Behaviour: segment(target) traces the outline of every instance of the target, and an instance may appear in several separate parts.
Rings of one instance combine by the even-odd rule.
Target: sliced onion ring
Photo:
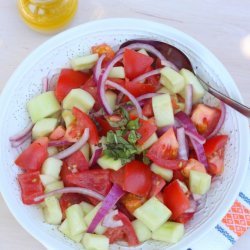
[[[175,70],[175,71],[179,71],[179,69],[171,62],[167,60],[161,60],[161,65],[167,67],[169,67]]]
[[[31,121],[25,128],[16,134],[10,137],[9,139],[11,142],[15,142],[20,140],[24,138],[25,137],[27,137],[27,135],[30,135],[33,127],[34,125]]]
[[[100,76],[101,76],[102,70],[102,63],[106,55],[104,54],[102,54],[100,58],[98,60],[93,70],[93,74],[94,80],[97,84],[98,81]]]
[[[97,161],[100,157],[102,153],[102,148],[97,148],[97,146],[94,150],[94,151],[91,158],[89,162],[90,167],[95,165]]]
[[[77,151],[88,141],[89,137],[89,128],[86,128],[82,136],[76,143],[64,150],[53,156],[55,158],[59,159],[63,159],[69,156]]]
[[[192,110],[192,106],[193,92],[193,86],[191,84],[187,84],[185,87],[185,113],[188,115],[190,115]]]
[[[143,100],[152,98],[153,97],[159,95],[161,95],[161,93],[148,93],[143,95],[142,95],[136,98],[137,101],[140,102]]]
[[[196,153],[196,155],[198,159],[198,161],[202,163],[207,169],[208,165],[208,164],[204,149],[203,145],[193,138],[192,139],[189,135],[192,144]]]
[[[138,114],[138,115],[141,119],[143,117],[142,113],[142,109],[141,109],[140,105],[135,97],[129,92],[124,88],[122,87],[118,84],[109,80],[107,81],[107,85],[108,85],[118,90],[128,97],[130,100],[135,106],[137,110]]]
[[[221,109],[221,115],[219,120],[214,130],[213,131],[207,138],[210,138],[216,135],[217,135],[217,134],[220,130],[222,126],[224,123],[226,115],[226,107],[225,103],[221,101],[220,103]]]
[[[97,212],[95,216],[89,226],[87,230],[88,233],[93,233],[98,225],[113,207],[117,202],[125,193],[118,184],[114,184],[108,194],[103,201],[102,205]]]
[[[176,132],[177,136],[177,140],[179,145],[178,152],[178,154],[179,158],[184,160],[188,160],[188,150],[186,140],[185,133],[185,129],[182,127],[178,128],[177,128]]]
[[[154,75],[160,74],[161,69],[157,69],[150,71],[143,74],[133,79],[132,82],[142,82],[147,78]]]
[[[66,187],[64,188],[55,190],[37,197],[33,199],[36,202],[40,201],[50,196],[56,195],[57,194],[72,193],[76,193],[89,196],[97,199],[101,201],[104,199],[104,196],[96,192],[89,189],[78,187]]]
[[[120,220],[115,220],[114,217],[118,214],[118,210],[117,209],[115,210],[111,210],[104,218],[102,224],[105,227],[114,228],[118,227],[123,226],[123,222]]]
[[[42,80],[42,92],[47,92],[49,88],[49,81],[47,77],[44,77]]]

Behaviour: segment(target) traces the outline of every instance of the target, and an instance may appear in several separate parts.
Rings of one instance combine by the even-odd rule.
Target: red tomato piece
[[[123,187],[124,180],[125,168],[121,167],[123,168],[121,168],[117,171],[115,171],[111,170],[110,173],[110,179],[112,183],[115,183],[122,187]]]
[[[151,117],[154,116],[152,104],[152,99],[151,99],[147,101],[146,101],[142,109],[142,111],[143,115],[147,117]]]
[[[112,60],[115,55],[115,53],[111,47],[105,43],[99,45],[91,47],[92,53],[97,53],[100,57],[103,53],[104,54],[106,55],[105,60],[109,61]]]
[[[43,189],[39,174],[41,172],[37,171],[36,172],[19,174],[17,178],[21,188],[21,195],[23,203],[27,205],[36,204],[41,203],[41,201],[36,202],[35,203],[34,198],[44,194]]]
[[[193,218],[194,214],[195,213],[184,213],[177,218],[174,220],[177,222],[184,224],[191,220]]]
[[[80,202],[85,201],[85,199],[83,195],[75,193],[66,193],[62,195],[59,200],[60,206],[63,214],[63,218],[65,218],[65,213],[66,209],[72,205],[82,203]]]
[[[156,196],[158,195],[166,184],[165,180],[160,176],[155,174],[152,174],[152,187],[149,194],[149,197]]]
[[[64,137],[65,133],[66,132],[64,127],[60,125],[61,126],[59,126],[50,134],[49,139],[52,140],[58,140]]]
[[[137,237],[133,227],[130,221],[127,216],[120,212],[115,216],[115,220],[120,220],[123,222],[123,226],[118,227],[114,228],[108,228],[104,234],[104,235],[108,237],[111,244],[117,241],[125,241],[127,242],[129,246],[135,246],[139,244],[139,241]]]
[[[182,169],[178,170],[174,170],[173,173],[173,177],[171,181],[178,180],[185,182],[186,179],[185,178],[182,173]]]
[[[204,146],[205,153],[207,157],[211,156],[212,154],[216,152],[220,149],[224,147],[225,147],[226,144],[228,140],[228,136],[226,135],[218,135],[216,136],[211,138],[207,140]]]
[[[82,172],[83,170],[87,170],[89,167],[89,163],[86,159],[82,152],[79,150],[77,151],[68,157],[64,160],[66,163],[68,167],[68,168],[73,169],[75,168],[77,172]]]
[[[164,189],[163,195],[164,197],[164,204],[171,210],[172,214],[171,218],[174,220],[180,216],[182,214],[189,208],[190,204],[190,203],[188,198],[180,186],[177,180],[176,180],[172,182]]]
[[[124,166],[125,170],[124,171],[124,175],[123,190],[141,196],[147,196],[151,189],[152,183],[152,173],[149,167],[141,162],[139,161],[134,160]]]
[[[68,187],[71,186],[71,183],[67,181],[67,178],[69,175],[77,173],[78,171],[76,166],[69,167],[65,161],[64,160],[62,168],[60,172],[60,176],[64,184],[64,186]]]
[[[71,69],[62,69],[56,86],[55,91],[55,95],[59,102],[60,101],[61,102],[72,89],[78,88],[88,80],[90,76],[89,74],[78,71],[75,71]]]
[[[123,59],[124,66],[125,70],[125,74],[127,78],[131,79],[131,80],[142,74],[146,73],[150,68],[151,64],[153,63],[154,59],[149,56],[144,55],[141,53],[129,49],[125,49]]]
[[[99,131],[100,136],[106,136],[107,132],[113,130],[114,130],[114,128],[110,126],[110,125],[106,119],[102,117],[96,117],[95,119],[96,121],[99,125],[98,129]]]
[[[43,137],[38,139],[28,146],[18,157],[15,161],[15,164],[24,170],[31,172],[40,170],[41,167],[44,161],[47,159],[48,155],[47,146],[48,148],[48,139],[47,137]]]
[[[133,214],[133,213],[138,207],[142,206],[142,205],[146,200],[146,198],[145,197],[136,195],[131,193],[127,193],[122,197],[120,201],[131,214]]]
[[[156,132],[157,128],[157,126],[153,124],[152,123],[151,121],[147,120],[140,119],[139,124],[140,122],[140,126],[138,130],[137,131],[141,136],[141,138],[136,142],[140,145],[144,144],[152,135],[152,134]]]
[[[191,169],[192,170],[195,170],[201,172],[206,173],[206,169],[204,165],[197,160],[195,159],[190,158],[192,159],[189,159],[186,165],[182,170],[182,174],[186,177],[188,178],[190,174]]]
[[[110,180],[110,174],[109,170],[98,169],[95,169],[91,170],[85,170],[81,172],[74,174],[70,174],[66,176],[67,183],[71,184],[71,186],[76,186],[86,188],[97,192],[103,195],[107,195],[107,194],[112,186]]]
[[[194,124],[196,127],[198,132],[203,135],[206,136],[207,136],[213,131],[217,124],[220,118],[221,112],[219,109],[210,107],[204,104],[198,104],[195,108],[192,113],[191,119]]]

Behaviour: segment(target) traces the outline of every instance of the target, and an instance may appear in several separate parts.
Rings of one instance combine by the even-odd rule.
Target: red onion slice
[[[196,201],[193,199],[189,199],[189,204],[190,204],[189,208],[184,212],[187,213],[195,213],[197,209],[197,205],[198,205]]]
[[[132,82],[142,82],[147,78],[154,75],[160,74],[161,69],[157,69],[150,71],[139,76],[133,79]]]
[[[98,60],[93,70],[93,74],[94,80],[97,84],[98,81],[100,76],[101,76],[102,70],[102,64],[104,59],[106,55],[104,54],[102,54],[100,58]]]
[[[44,77],[42,80],[42,92],[47,92],[49,88],[49,82],[47,77]]]
[[[190,115],[192,110],[192,106],[193,92],[193,86],[191,84],[187,84],[185,87],[185,113],[188,115]]]
[[[59,159],[63,159],[69,156],[77,151],[88,141],[89,137],[89,128],[86,128],[82,136],[76,143],[64,150],[53,156],[55,158]]]
[[[166,67],[169,67],[175,70],[175,71],[179,71],[179,69],[171,62],[167,60],[161,60],[161,64]]]
[[[104,196],[96,192],[89,189],[78,187],[66,187],[64,188],[55,190],[37,197],[35,198],[34,199],[35,202],[41,201],[46,198],[50,196],[56,195],[57,194],[72,193],[76,193],[89,196],[97,199],[101,201],[104,199]]]
[[[161,93],[148,93],[143,95],[142,95],[136,98],[137,101],[140,102],[143,100],[152,98],[153,97],[159,95],[161,95]]]
[[[184,160],[188,160],[188,149],[186,141],[185,133],[185,129],[183,127],[177,128],[176,134],[177,132],[177,139],[179,146],[178,152],[179,158]]]
[[[221,109],[221,115],[219,120],[214,130],[213,131],[207,138],[210,138],[216,135],[217,135],[225,121],[226,113],[226,107],[225,103],[221,101],[220,103]]]
[[[97,161],[100,157],[102,153],[102,148],[95,148],[95,149],[89,162],[90,167],[95,165]]]
[[[92,221],[87,230],[88,233],[93,233],[98,225],[108,213],[114,206],[117,202],[125,193],[118,184],[114,184],[108,194],[103,201],[102,205],[96,214]]]
[[[114,228],[118,227],[123,226],[123,222],[120,220],[115,220],[114,217],[118,214],[118,210],[117,209],[115,210],[111,210],[104,218],[102,224],[105,227]]]
[[[169,128],[173,127],[173,125],[167,125],[167,126],[160,128],[158,128],[156,134],[157,132],[158,137],[162,136]]]
[[[196,153],[198,160],[199,161],[207,168],[208,166],[208,164],[204,149],[203,145],[193,138],[192,139],[189,135],[192,144]]]
[[[201,144],[204,144],[206,140],[206,139],[197,132],[196,128],[189,117],[183,112],[181,111],[175,115],[175,117],[177,120],[185,130],[185,132],[188,136]]]
[[[143,117],[142,113],[142,109],[141,109],[140,105],[135,97],[129,92],[124,88],[122,87],[118,84],[109,80],[107,81],[107,85],[108,85],[116,89],[117,90],[118,90],[128,97],[130,100],[135,106],[137,110],[138,115],[141,119]]]
[[[22,138],[16,141],[11,141],[11,147],[16,148],[20,146],[29,139],[31,139],[31,132],[27,134],[25,134],[27,135]]]
[[[194,201],[198,202],[202,199],[202,195],[192,193],[192,198],[193,196]]]
[[[32,129],[34,125],[31,121],[25,128],[16,134],[10,137],[9,139],[12,143],[13,142],[19,141],[28,135],[30,136],[31,134]]]
[[[106,113],[110,114],[110,116],[113,112],[113,111],[109,105],[109,104],[106,97],[105,92],[105,87],[106,81],[111,70],[116,63],[120,61],[123,57],[123,53],[118,55],[109,63],[109,64],[103,73],[99,78],[98,83],[98,94],[100,98],[101,103]]]

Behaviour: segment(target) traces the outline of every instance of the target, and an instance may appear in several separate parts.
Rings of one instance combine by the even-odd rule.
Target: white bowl
[[[13,164],[14,160],[20,151],[11,148],[8,138],[26,125],[29,119],[26,109],[26,103],[31,97],[40,93],[42,88],[41,79],[52,69],[69,66],[69,59],[88,52],[91,46],[105,42],[113,46],[118,46],[127,39],[142,38],[154,39],[165,41],[178,47],[188,55],[194,65],[198,67],[199,74],[209,81],[216,83],[216,87],[230,96],[241,101],[241,96],[233,80],[225,68],[216,57],[198,42],[182,32],[162,24],[136,19],[107,19],[84,24],[66,31],[50,39],[28,56],[13,74],[2,93],[0,101],[1,111],[0,116],[0,136],[1,140],[0,149],[0,186],[2,194],[11,212],[23,227],[46,247],[52,249],[81,249],[81,246],[66,239],[55,227],[44,223],[39,207],[23,205],[20,198],[20,191],[15,177],[20,170]],[[168,245],[162,242],[147,242],[135,249],[179,249],[186,248],[215,225],[220,220],[230,207],[238,194],[247,169],[247,161],[249,157],[249,131],[247,119],[231,109],[227,107],[227,114],[225,123],[222,129],[223,133],[229,134],[230,140],[227,146],[225,155],[226,161],[224,174],[214,179],[211,189],[203,200],[193,220],[186,225],[186,233],[182,240],[174,245]],[[206,96],[206,102],[215,103],[213,98]],[[115,245],[111,249],[121,248]]]

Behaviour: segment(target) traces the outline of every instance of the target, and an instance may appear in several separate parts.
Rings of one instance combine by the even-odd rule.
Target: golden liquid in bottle
[[[33,29],[37,31],[46,32],[53,32],[57,31],[62,28],[70,22],[74,16],[76,12],[78,5],[78,0],[18,0],[18,8],[22,18],[27,25]]]

